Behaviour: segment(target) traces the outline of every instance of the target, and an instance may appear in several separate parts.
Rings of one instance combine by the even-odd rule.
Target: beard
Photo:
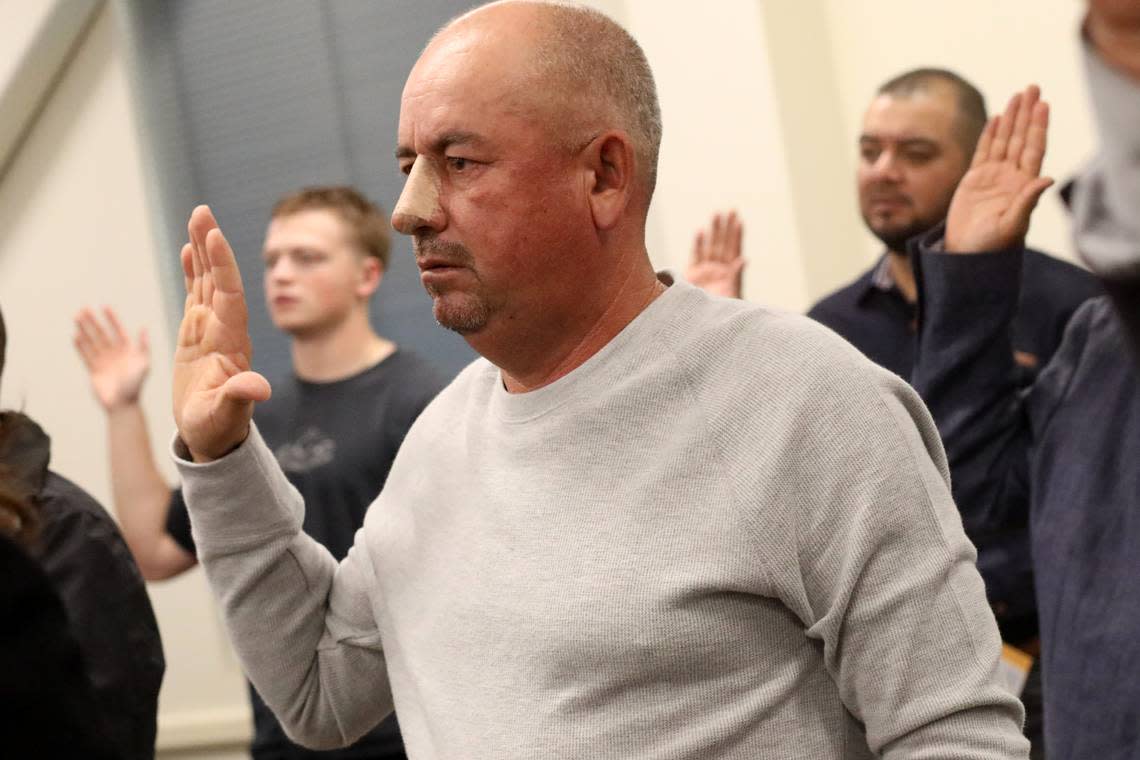
[[[888,187],[872,186],[866,190],[866,200],[872,201],[877,197],[886,197],[903,201],[908,209],[915,216],[908,222],[899,223],[887,221],[876,224],[870,214],[864,212],[862,216],[867,229],[886,246],[887,250],[899,253],[907,253],[907,243],[910,239],[924,234],[938,225],[946,216],[951,198],[947,197],[942,201],[939,208],[927,211],[926,215],[921,215],[917,212],[913,199],[898,192],[892,192]],[[865,200],[861,189],[861,205]]]
[[[478,332],[485,327],[491,315],[491,310],[484,296],[478,292],[465,292],[424,283],[424,287],[433,300],[433,315],[439,325],[462,335]],[[416,238],[412,242],[417,261],[428,257],[445,262],[447,265],[467,268],[474,274],[474,256],[461,244],[441,241],[434,238]]]
[[[428,292],[433,296],[433,315],[440,326],[462,335],[477,333],[485,327],[490,317],[490,311],[485,302],[477,296],[470,294],[453,293],[447,294],[435,294],[429,287]]]
[[[936,226],[938,222],[931,222],[924,220],[916,220],[907,225],[898,228],[882,229],[876,229],[868,219],[863,218],[870,232],[884,244],[889,251],[903,253],[907,251],[906,243],[912,238],[923,234]]]

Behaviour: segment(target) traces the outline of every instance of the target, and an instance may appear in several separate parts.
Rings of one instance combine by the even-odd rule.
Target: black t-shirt
[[[273,383],[272,399],[257,406],[253,417],[263,438],[275,455],[289,481],[300,491],[305,503],[304,531],[329,549],[338,561],[345,557],[369,507],[382,488],[399,447],[416,417],[446,384],[437,371],[423,359],[401,349],[369,369],[347,379],[328,383],[307,382],[294,377]],[[267,707],[251,688],[255,734],[251,753],[255,760],[296,760],[300,758],[391,758],[404,756],[394,715],[349,748],[319,753],[302,749],[290,743]],[[185,550],[195,553],[188,513],[180,489],[172,493],[166,530]]]

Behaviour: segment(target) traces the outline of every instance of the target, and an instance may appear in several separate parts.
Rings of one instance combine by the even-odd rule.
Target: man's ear
[[[357,288],[357,293],[360,298],[368,300],[378,288],[383,278],[384,271],[379,259],[373,256],[367,255],[362,258],[360,273],[360,278]]]
[[[613,130],[604,133],[593,140],[585,149],[584,158],[590,171],[588,198],[595,225],[599,230],[609,230],[617,224],[629,204],[635,185],[636,160],[633,145],[629,136],[622,131]]]

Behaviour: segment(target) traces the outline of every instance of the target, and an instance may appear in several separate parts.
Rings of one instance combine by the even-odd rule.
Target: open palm
[[[1020,244],[1028,229],[1031,214],[1041,194],[1052,184],[1052,180],[1039,176],[1045,151],[1049,111],[1036,86],[1031,86],[1012,98],[1005,112],[988,123],[980,139],[970,168],[956,190],[948,212],[946,234],[946,247],[949,252],[968,253],[1001,250]]]
[[[248,313],[239,271],[232,251],[208,207],[200,206],[194,210],[189,223],[190,242],[183,247],[181,257],[187,292],[183,319],[179,331],[174,367],[173,399],[175,419],[181,438],[196,460],[210,460],[223,456],[242,442],[247,436],[254,403],[269,398],[270,384],[260,375],[251,371],[252,347],[248,332]]]
[[[150,367],[149,345],[145,329],[140,332],[137,342],[132,342],[114,311],[109,308],[104,308],[105,327],[89,308],[84,308],[76,315],[74,344],[87,369],[95,396],[106,411],[136,402]]]
[[[746,262],[742,254],[742,225],[735,212],[730,212],[723,220],[720,214],[715,214],[708,230],[700,230],[696,236],[690,261],[685,274],[687,281],[711,294],[739,299],[742,289],[742,274]]]

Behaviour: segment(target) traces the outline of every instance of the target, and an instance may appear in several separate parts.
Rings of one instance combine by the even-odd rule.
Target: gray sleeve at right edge
[[[1140,204],[1140,84],[1108,66],[1086,40],[1083,51],[1087,80],[1096,118],[1100,140],[1098,155],[1077,181],[1073,198],[1074,232],[1078,251],[1096,273],[1112,279],[1140,277],[1140,225],[1136,211]]]
[[[175,440],[174,457],[181,474],[185,499],[192,515],[198,554],[245,672],[292,739],[312,748],[344,747],[373,727],[392,709],[392,698],[369,594],[376,586],[362,535],[339,567],[329,551],[301,531],[304,507],[300,494],[290,485],[253,424],[249,436],[239,448],[222,459],[204,465],[188,461],[180,441]]]
[[[1128,335],[1133,349],[1133,359],[1140,367],[1140,223],[1136,211],[1140,206],[1140,111],[1140,83],[1111,68],[1102,60],[1086,39],[1083,51],[1089,88],[1100,135],[1099,153],[1076,183],[1072,206],[1076,247],[1081,256],[1101,278]]]

